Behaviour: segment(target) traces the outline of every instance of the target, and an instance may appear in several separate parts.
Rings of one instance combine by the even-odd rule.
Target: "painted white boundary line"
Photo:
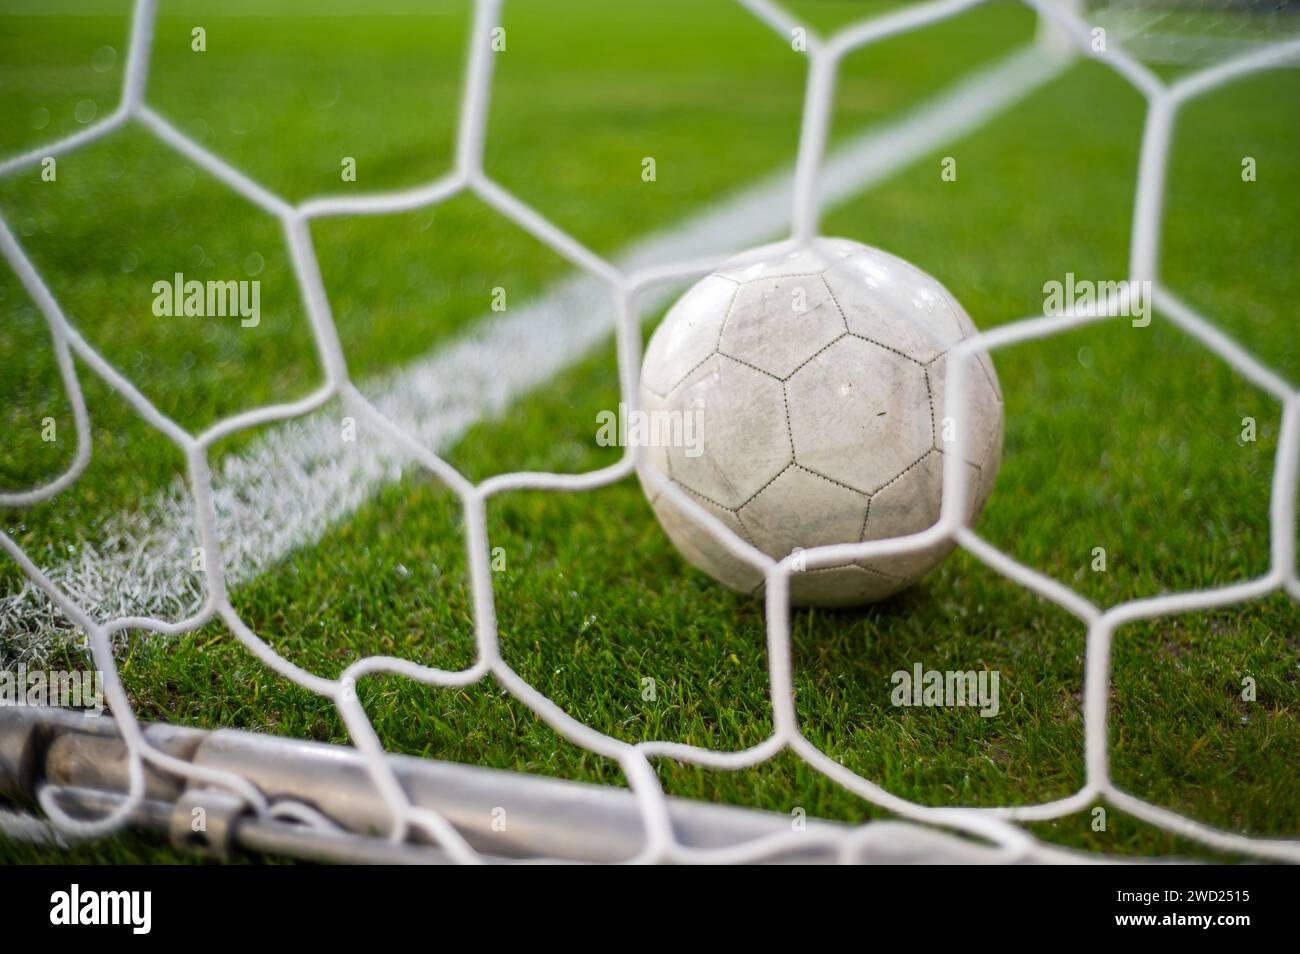
[[[458,338],[393,375],[361,389],[383,414],[437,453],[449,447],[477,421],[500,414],[516,399],[550,380],[614,335],[613,300],[607,283],[581,273],[560,283],[544,296],[502,314],[486,313]],[[351,445],[338,440],[340,410],[271,425],[246,452],[228,457],[214,477],[213,493],[228,585],[246,583],[298,547],[310,545],[402,474],[406,459],[393,442],[364,437]],[[110,518],[93,541],[77,541],[75,557],[44,569],[52,581],[102,621],[126,615],[176,620],[194,614],[204,601],[203,573],[190,571],[198,536],[189,489],[180,481],[133,511]],[[823,209],[841,204],[943,146],[976,130],[1058,74],[1070,62],[1029,46],[967,76],[896,121],[854,136],[828,156],[818,180]],[[766,178],[688,219],[680,226],[637,243],[614,263],[627,274],[682,259],[717,257],[770,239],[789,230],[794,172],[789,169]],[[29,580],[18,592],[0,598],[0,664],[6,655],[37,658],[72,631],[68,621]],[[639,300],[645,314],[654,314],[668,303],[677,288],[660,283],[644,289]]]

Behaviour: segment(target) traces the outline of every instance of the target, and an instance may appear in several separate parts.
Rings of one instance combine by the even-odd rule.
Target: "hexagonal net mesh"
[[[1112,30],[1120,37],[1130,55],[1146,63],[1167,64],[1204,64],[1224,61],[1248,52],[1263,42],[1277,42],[1296,37],[1300,32],[1300,7],[1289,0],[1086,0],[1084,14],[1090,23]]]
[[[1136,9],[1132,3],[1074,4],[1027,0],[1058,48],[1065,42],[1124,76],[1148,101],[1133,218],[1129,279],[1150,284],[1156,309],[1283,405],[1270,511],[1271,568],[1259,578],[1219,588],[1139,599],[1105,609],[999,551],[961,522],[968,476],[962,462],[964,376],[974,355],[1128,313],[1115,297],[1090,310],[1014,321],[960,343],[947,366],[945,414],[956,421],[956,453],[945,454],[943,514],[933,527],[911,536],[808,549],[802,566],[769,558],[735,536],[675,486],[642,464],[640,448],[630,447],[615,465],[580,475],[509,473],[473,484],[363,395],[349,379],[309,232],[314,218],[403,211],[471,192],[606,286],[614,300],[622,401],[635,408],[640,357],[639,302],[655,285],[708,273],[718,262],[711,259],[629,270],[596,255],[486,175],[482,161],[493,68],[490,41],[502,0],[475,0],[454,172],[425,186],[400,193],[314,200],[295,206],[272,193],[175,128],[146,102],[146,91],[156,0],[137,0],[122,98],[117,111],[76,135],[0,163],[0,175],[75,149],[133,120],[282,223],[326,376],[325,385],[304,400],[239,413],[194,436],[163,415],[77,333],[7,225],[0,220],[0,249],[49,323],[62,379],[74,406],[79,449],[71,469],[44,487],[0,496],[2,506],[25,506],[51,498],[78,478],[90,457],[88,414],[72,363],[74,354],[184,453],[203,555],[206,595],[199,611],[175,623],[142,614],[98,620],[1,531],[0,543],[44,597],[86,635],[126,748],[130,785],[125,801],[99,818],[74,817],[62,808],[52,785],[39,791],[40,803],[55,828],[72,836],[98,836],[124,826],[144,794],[145,767],[233,793],[258,815],[328,827],[329,821],[302,803],[273,802],[243,777],[177,759],[148,742],[127,700],[113,656],[114,635],[134,630],[180,635],[219,618],[254,656],[276,674],[333,702],[391,816],[395,840],[418,834],[461,862],[483,858],[443,815],[410,799],[353,689],[357,678],[378,673],[396,674],[437,688],[494,680],[566,740],[618,763],[631,789],[642,828],[636,860],[758,861],[813,835],[795,831],[704,851],[679,839],[651,759],[667,758],[725,771],[755,765],[787,750],[853,793],[913,824],[919,840],[930,825],[984,842],[1003,860],[1046,860],[1060,854],[1022,827],[1085,809],[1099,800],[1212,850],[1300,862],[1300,843],[1219,830],[1142,800],[1120,789],[1110,778],[1107,713],[1113,633],[1124,623],[1241,603],[1281,590],[1300,600],[1294,529],[1300,438],[1300,393],[1161,284],[1158,271],[1162,198],[1174,117],[1187,101],[1247,74],[1295,62],[1300,46],[1292,31],[1257,31],[1251,40],[1181,57],[1204,65],[1174,81],[1164,81],[1119,41],[1098,52],[1088,12],[1122,24],[1125,36],[1144,33],[1150,24],[1122,20],[1135,13],[1166,22],[1186,5]],[[1084,701],[1086,782],[1073,796],[1044,803],[1003,808],[926,806],[898,797],[827,756],[802,734],[794,705],[788,591],[792,573],[924,548],[949,538],[995,571],[1081,619],[1088,629]],[[720,544],[764,573],[769,683],[774,732],[754,748],[728,752],[657,740],[631,744],[597,731],[570,716],[508,666],[499,650],[486,521],[486,503],[494,494],[520,489],[583,491],[626,479],[639,468],[649,482],[706,525]],[[466,670],[448,671],[390,657],[361,658],[334,680],[303,670],[278,654],[240,619],[229,597],[208,455],[214,443],[240,429],[307,415],[333,398],[454,491],[464,508],[478,660]],[[981,0],[933,0],[894,10],[807,41],[808,77],[790,212],[792,250],[816,240],[837,68],[847,54],[870,44],[966,12]],[[740,0],[743,7],[787,40],[802,24],[769,0]],[[845,860],[859,857],[881,825],[870,823],[835,835],[831,850]],[[12,835],[31,831],[32,817],[5,814],[4,826]]]

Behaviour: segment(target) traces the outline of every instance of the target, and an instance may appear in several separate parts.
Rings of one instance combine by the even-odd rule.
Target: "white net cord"
[[[79,148],[133,121],[281,222],[326,381],[303,400],[248,410],[192,435],[162,413],[76,331],[10,229],[0,219],[0,250],[46,319],[75,419],[78,451],[69,470],[43,487],[0,495],[0,506],[27,506],[53,497],[77,479],[90,459],[89,417],[73,363],[73,353],[184,453],[207,586],[199,611],[174,623],[143,615],[100,621],[53,582],[2,530],[0,545],[54,605],[84,631],[129,754],[132,786],[119,810],[92,821],[70,817],[46,791],[41,804],[59,830],[71,836],[101,835],[119,829],[142,796],[145,765],[229,791],[263,815],[295,816],[294,807],[271,806],[257,789],[238,776],[185,763],[148,744],[126,698],[113,653],[114,635],[136,631],[184,635],[218,619],[272,672],[333,702],[392,817],[390,838],[403,841],[417,831],[459,862],[483,860],[446,819],[408,799],[354,690],[358,679],[385,672],[444,689],[493,679],[566,740],[618,763],[638,803],[645,836],[634,861],[735,862],[760,860],[801,837],[797,832],[717,852],[693,849],[677,841],[652,759],[669,758],[725,771],[755,765],[787,750],[856,795],[907,820],[943,827],[990,843],[1011,860],[1046,860],[1060,854],[1017,824],[1057,818],[1102,802],[1209,848],[1264,859],[1300,861],[1300,841],[1256,838],[1213,828],[1125,793],[1111,780],[1107,727],[1112,639],[1124,623],[1242,603],[1282,590],[1300,600],[1295,548],[1295,509],[1300,442],[1300,392],[1161,285],[1159,271],[1161,208],[1174,119],[1184,103],[1248,74],[1283,64],[1300,55],[1300,39],[1254,45],[1240,54],[1167,83],[1113,41],[1103,55],[1091,51],[1090,26],[1067,6],[1045,0],[1026,0],[1042,20],[1135,86],[1148,102],[1134,205],[1129,280],[1152,283],[1155,305],[1163,315],[1278,401],[1284,410],[1272,481],[1270,569],[1262,577],[1209,590],[1167,594],[1104,608],[993,547],[960,519],[965,490],[963,378],[975,354],[1052,335],[1127,312],[1114,300],[1089,313],[1014,321],[961,343],[948,365],[945,414],[956,422],[957,453],[945,454],[943,513],[934,527],[907,537],[817,548],[803,553],[807,570],[916,550],[950,538],[992,569],[1067,611],[1088,627],[1084,709],[1086,781],[1080,790],[1061,800],[1009,808],[931,807],[901,798],[839,764],[802,735],[794,703],[788,587],[792,561],[773,561],[737,537],[651,468],[643,475],[700,521],[720,543],[766,575],[766,632],[773,734],[751,749],[727,752],[664,741],[624,742],[574,719],[505,663],[499,647],[485,509],[492,495],[524,489],[581,491],[624,480],[640,466],[638,448],[628,448],[617,464],[586,474],[509,473],[474,484],[370,402],[352,384],[311,239],[310,223],[317,218],[400,212],[472,193],[585,272],[605,282],[613,299],[622,401],[637,407],[642,295],[653,286],[706,274],[718,262],[710,258],[627,272],[596,254],[488,177],[482,164],[492,83],[491,30],[500,22],[501,0],[475,0],[453,172],[426,185],[400,192],[287,202],[184,134],[151,108],[146,99],[156,0],[136,0],[121,101],[114,113],[75,135],[0,163],[1,176]],[[454,491],[463,507],[475,625],[476,663],[461,671],[437,669],[381,655],[356,661],[337,679],[322,678],[287,661],[239,618],[227,590],[208,456],[215,443],[236,431],[310,414],[333,398]],[[792,248],[816,241],[819,229],[819,194],[838,69],[845,56],[870,44],[962,14],[983,0],[930,0],[807,39],[808,77],[790,213]],[[740,0],[741,5],[787,40],[802,24],[768,0]],[[841,857],[851,861],[863,845],[896,832],[867,824],[841,845]],[[0,827],[17,834],[33,821],[0,814]]]

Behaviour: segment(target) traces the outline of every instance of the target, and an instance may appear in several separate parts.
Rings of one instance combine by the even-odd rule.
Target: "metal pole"
[[[209,790],[187,789],[181,779],[148,771],[146,798],[132,820],[139,828],[171,834],[173,843],[220,855],[234,847],[313,860],[358,863],[413,863],[445,861],[433,845],[389,841],[390,815],[353,748],[226,729],[207,731],[156,723],[145,727],[148,743],[192,764],[233,772],[257,787],[271,803],[288,799],[313,807],[345,830],[335,833],[254,816],[236,798]],[[535,858],[596,862],[621,861],[637,855],[644,836],[636,797],[627,789],[396,755],[390,757],[402,786],[414,804],[440,812],[488,862]],[[43,785],[54,785],[57,799],[71,814],[100,816],[120,803],[127,789],[126,749],[111,720],[58,709],[14,708],[0,710],[0,799],[28,799]],[[793,830],[790,816],[670,797],[669,812],[679,844],[696,849],[726,849]],[[902,822],[875,822],[871,827],[884,837],[868,840],[854,861],[978,863],[1005,860],[994,848],[949,834]],[[854,829],[839,823],[806,819],[803,839],[763,859],[781,862],[829,862],[838,860],[838,848]],[[189,832],[190,813],[197,804],[205,808],[208,832],[199,840]]]

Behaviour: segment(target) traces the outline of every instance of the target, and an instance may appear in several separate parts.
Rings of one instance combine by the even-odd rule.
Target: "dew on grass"
[[[98,72],[106,72],[113,68],[116,62],[117,56],[117,52],[113,46],[105,45],[96,50],[92,57],[92,66]]]
[[[313,106],[319,109],[329,109],[336,105],[341,95],[341,83],[336,79],[323,84],[312,92],[311,99]]]
[[[230,132],[235,135],[242,136],[247,134],[253,130],[257,124],[258,114],[254,106],[242,106],[232,115],[227,124]]]

